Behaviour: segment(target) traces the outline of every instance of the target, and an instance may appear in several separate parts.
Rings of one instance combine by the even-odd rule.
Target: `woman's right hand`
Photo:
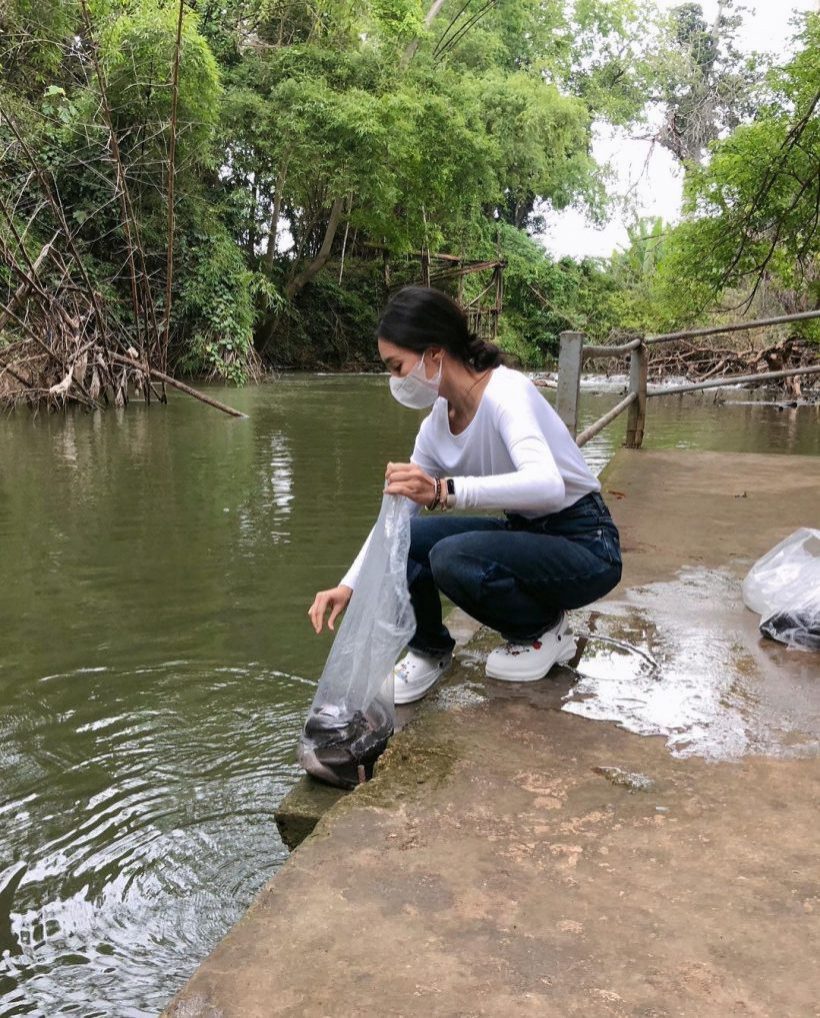
[[[328,628],[334,632],[334,622],[339,615],[347,606],[353,593],[353,589],[345,585],[340,585],[334,588],[318,592],[308,612],[312,624],[317,635],[321,632],[327,611],[331,610],[327,622]]]

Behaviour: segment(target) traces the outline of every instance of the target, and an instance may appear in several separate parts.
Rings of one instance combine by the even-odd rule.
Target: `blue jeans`
[[[515,642],[530,642],[557,623],[563,609],[578,608],[599,599],[615,587],[621,578],[621,560],[618,531],[600,494],[588,494],[564,511],[532,520],[511,513],[502,518],[437,515],[416,516],[412,521],[407,580],[418,626],[409,646],[422,653],[438,655],[451,651],[455,643],[442,621],[441,592],[475,619]]]

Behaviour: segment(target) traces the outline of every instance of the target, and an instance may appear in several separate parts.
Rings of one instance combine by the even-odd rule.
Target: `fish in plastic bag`
[[[762,633],[772,639],[794,646],[798,646],[813,650],[820,650],[820,610],[808,610],[799,610],[778,611],[761,621],[759,628]]]
[[[331,784],[350,789],[360,783],[361,767],[366,777],[371,777],[374,762],[384,750],[395,726],[393,670],[397,657],[415,631],[415,618],[409,596],[406,573],[410,536],[410,502],[401,496],[384,495],[379,516],[370,536],[353,595],[336,636],[322,674],[298,745],[297,756],[300,765],[311,775]]]
[[[767,636],[791,646],[820,650],[820,530],[801,527],[756,562],[743,581],[742,593],[745,605],[762,616],[760,631]]]

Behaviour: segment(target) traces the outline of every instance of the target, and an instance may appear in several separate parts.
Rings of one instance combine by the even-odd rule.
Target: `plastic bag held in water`
[[[331,649],[298,745],[298,762],[311,775],[335,785],[349,788],[359,784],[361,765],[369,778],[376,758],[383,752],[395,726],[393,668],[400,652],[415,631],[415,619],[408,591],[406,572],[410,535],[410,503],[402,496],[384,495],[379,515],[369,540],[355,589]]]
[[[761,615],[760,629],[765,635],[791,646],[820,650],[820,530],[801,528],[782,541],[756,562],[743,581],[743,600],[748,607]]]

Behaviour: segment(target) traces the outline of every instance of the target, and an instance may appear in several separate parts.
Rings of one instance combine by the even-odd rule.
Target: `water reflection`
[[[253,665],[226,668],[212,661],[206,681],[199,661],[196,694],[180,690],[194,679],[190,662],[169,662],[124,673],[105,668],[51,676],[10,737],[27,745],[27,781],[19,783],[18,797],[6,803],[2,840],[15,844],[20,861],[0,875],[0,899],[8,908],[4,955],[0,967],[3,1014],[155,1014],[164,998],[154,987],[163,972],[176,981],[240,914],[259,884],[262,868],[269,870],[285,857],[272,823],[272,811],[295,775],[289,762],[292,736],[313,686],[308,681]],[[78,706],[66,712],[68,698]]]
[[[289,543],[291,534],[288,519],[293,507],[293,459],[286,433],[277,429],[265,438],[261,448],[265,453],[256,471],[257,483],[236,510],[243,550],[252,555],[256,544],[263,533],[275,544]],[[224,506],[223,513],[231,513],[230,506]]]

